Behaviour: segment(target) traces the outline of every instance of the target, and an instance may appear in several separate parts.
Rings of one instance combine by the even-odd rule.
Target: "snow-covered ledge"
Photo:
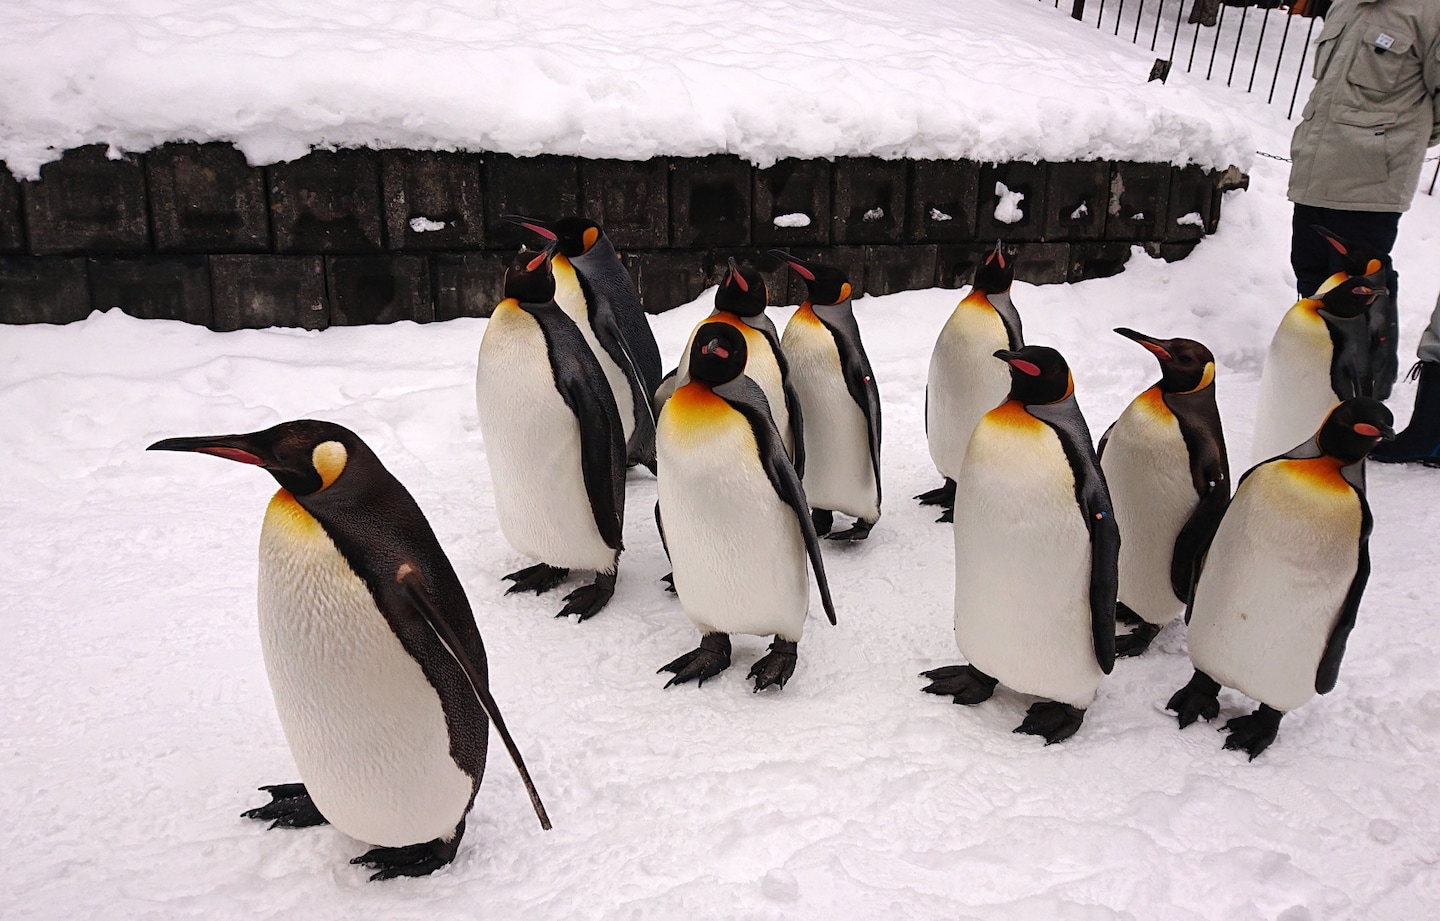
[[[1176,257],[1216,223],[1215,174],[1233,164],[1246,169],[1253,149],[1245,122],[1184,75],[1149,84],[1149,52],[1077,24],[1030,0],[965,0],[872,5],[854,0],[781,0],[755,9],[727,0],[660,5],[621,0],[557,0],[544,6],[403,0],[360,8],[340,0],[277,0],[258,13],[241,3],[169,4],[161,12],[148,0],[11,0],[0,7],[0,321],[66,320],[115,303],[141,315],[180,316],[220,328],[275,323],[307,326],[472,314],[493,304],[502,254],[520,238],[495,220],[503,208],[553,216],[579,209],[601,221],[627,255],[650,310],[663,310],[696,294],[716,260],[782,244],[846,265],[857,288],[875,293],[963,281],[977,248],[999,237],[1022,244],[1021,277],[1043,283],[1117,271],[1135,242]]]

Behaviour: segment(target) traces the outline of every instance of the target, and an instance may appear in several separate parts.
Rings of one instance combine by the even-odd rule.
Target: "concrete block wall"
[[[149,152],[111,159],[101,146],[76,149],[43,168],[38,181],[18,182],[0,167],[0,323],[69,322],[116,306],[138,317],[178,319],[220,330],[273,326],[308,328],[487,315],[499,298],[504,267],[515,248],[533,238],[500,217],[510,213],[546,218],[582,213],[603,224],[637,283],[645,308],[654,314],[691,300],[718,276],[731,256],[768,274],[775,303],[798,303],[803,287],[766,252],[774,246],[846,268],[857,294],[967,285],[979,260],[998,238],[1017,247],[1017,277],[1037,284],[1071,281],[1119,273],[1136,243],[1168,259],[1183,258],[1220,220],[1220,174],[1167,164],[1091,162],[985,164],[967,161],[785,160],[762,170],[732,156],[627,161],[400,150],[321,150],[292,162],[253,168],[228,144],[167,144]],[[996,210],[997,192],[1023,195],[1016,209]]]

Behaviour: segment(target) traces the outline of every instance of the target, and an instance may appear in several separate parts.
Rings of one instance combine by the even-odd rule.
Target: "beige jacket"
[[[1287,197],[1299,204],[1357,211],[1403,212],[1408,208],[1417,186],[1426,148],[1440,141],[1440,0],[1340,0],[1331,9],[1317,43],[1314,70],[1316,82],[1291,141],[1292,169]]]

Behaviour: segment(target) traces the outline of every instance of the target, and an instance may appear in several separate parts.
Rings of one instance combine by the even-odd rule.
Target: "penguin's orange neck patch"
[[[1351,491],[1352,487],[1339,472],[1344,465],[1342,461],[1328,456],[1322,456],[1317,458],[1297,459],[1288,459],[1275,462],[1280,472],[1318,491],[1342,493]]]
[[[1044,428],[1044,423],[1030,414],[1022,403],[1017,400],[1009,399],[988,413],[982,418],[985,423],[1019,431],[1032,431]]]
[[[993,312],[995,308],[989,299],[986,293],[977,289],[972,289],[961,301],[958,306],[973,309],[980,309]]]
[[[1159,419],[1168,419],[1173,415],[1163,398],[1163,393],[1157,385],[1146,390],[1135,399],[1134,403],[1152,417]]]
[[[265,528],[277,528],[289,534],[299,537],[311,537],[324,530],[319,522],[302,507],[290,492],[282,488],[272,498],[266,511]]]
[[[712,391],[710,387],[700,382],[692,381],[679,388],[666,405],[666,413],[673,413],[675,422],[685,428],[698,427],[713,424],[733,411],[727,402]]]
[[[818,317],[814,312],[812,302],[806,300],[798,308],[792,318],[792,322],[798,322],[818,326],[822,325]]]

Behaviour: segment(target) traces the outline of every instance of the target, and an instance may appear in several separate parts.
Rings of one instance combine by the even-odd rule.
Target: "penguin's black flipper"
[[[614,316],[608,312],[601,312],[592,317],[592,327],[601,346],[625,373],[630,386],[635,419],[634,428],[628,448],[636,461],[652,468],[654,464],[656,415],[653,400],[654,390],[649,388]]]
[[[607,546],[618,551],[623,548],[623,523],[626,459],[626,446],[618,408],[598,361],[571,320],[554,303],[532,311],[546,337],[557,391],[579,421],[582,475],[598,531]],[[650,443],[653,456],[653,424]],[[641,423],[636,419],[637,432]]]
[[[802,409],[798,394],[787,378],[783,384],[783,390],[794,449],[793,465],[798,476],[803,479],[805,470],[806,458],[804,440],[803,417]]]
[[[1317,670],[1315,688],[1318,694],[1326,694],[1334,688],[1338,678],[1338,674],[1350,633],[1356,622],[1359,604],[1367,583],[1371,567],[1368,545],[1368,540],[1373,528],[1373,518],[1364,493],[1357,488],[1356,492],[1361,505],[1362,521],[1358,549],[1357,570],[1348,590],[1328,639]]]
[[[757,443],[759,458],[771,483],[780,499],[791,506],[798,520],[824,608],[831,625],[837,622],[826,576],[818,538],[801,481],[785,451],[761,388],[748,377],[741,375],[732,381],[714,388],[714,392],[745,417],[749,423]]]
[[[1057,403],[1026,406],[1026,411],[1052,428],[1061,442],[1074,477],[1076,501],[1089,532],[1091,551],[1090,603],[1092,615],[1092,640],[1097,663],[1105,674],[1112,673],[1115,657],[1115,617],[1118,589],[1118,559],[1120,536],[1106,483],[1093,447],[1089,431],[1073,394]]]
[[[877,506],[880,502],[881,404],[873,370],[864,349],[859,328],[854,318],[852,306],[846,300],[843,310],[837,310],[841,305],[823,307],[816,311],[816,317],[828,329],[835,340],[847,389],[867,420],[868,442],[877,491]]]
[[[262,786],[258,789],[272,796],[271,802],[259,807],[247,810],[240,815],[244,818],[271,821],[270,829],[281,828],[302,828],[328,824],[328,820],[318,810],[303,783],[288,783]]]
[[[398,605],[407,602],[413,613],[424,620],[441,640],[447,650],[464,672],[476,697],[504,743],[522,779],[543,829],[550,830],[551,823],[519,751],[490,692],[486,678],[478,669],[450,623],[434,602],[419,569],[407,560],[396,568],[394,588],[390,593]],[[463,829],[463,822],[454,843]]]
[[[1187,602],[1198,578],[1200,562],[1211,543],[1228,506],[1230,497],[1227,483],[1218,482],[1204,494],[1177,536],[1172,554],[1170,575],[1172,591],[1180,602]]]

